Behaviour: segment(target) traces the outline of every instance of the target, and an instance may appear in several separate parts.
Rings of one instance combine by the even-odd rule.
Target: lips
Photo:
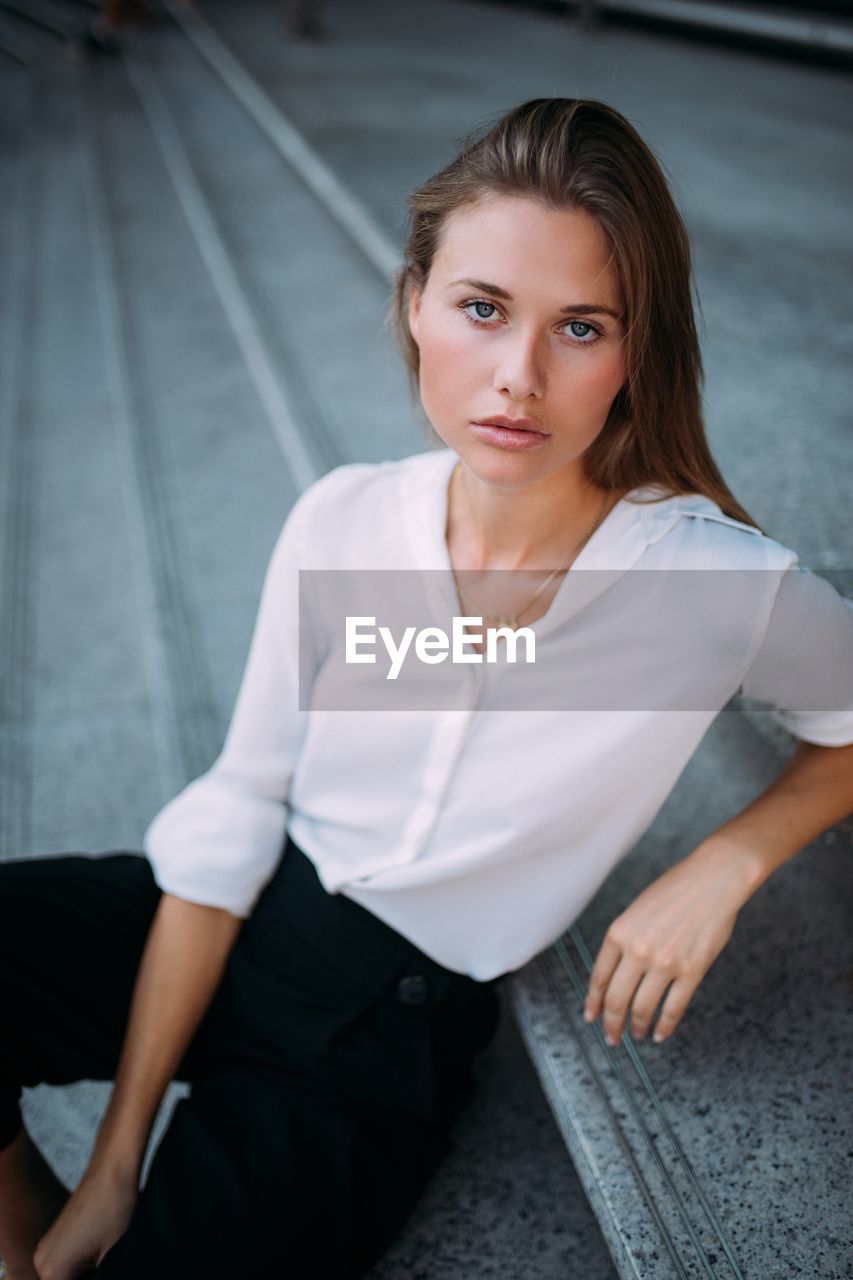
[[[513,419],[499,415],[487,419],[475,420],[474,425],[485,426],[493,426],[516,431],[530,432],[544,436],[549,434],[540,426],[531,420],[524,418],[517,418]]]
[[[537,424],[528,419],[511,419],[501,415],[492,419],[471,422],[471,431],[483,443],[492,448],[510,452],[530,451],[543,448],[550,435]]]

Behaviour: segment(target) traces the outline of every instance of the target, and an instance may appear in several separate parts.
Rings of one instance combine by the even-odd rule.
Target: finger
[[[621,948],[606,935],[596,959],[590,977],[585,1003],[584,1015],[587,1021],[593,1021],[601,1012],[604,994],[622,955]]]
[[[658,1044],[674,1032],[701,980],[701,974],[697,977],[691,974],[681,976],[674,981],[667,996],[657,1020],[652,1038]]]
[[[603,1010],[603,1026],[607,1042],[612,1045],[618,1044],[622,1034],[627,1014],[636,990],[644,975],[644,968],[636,961],[624,955],[605,992]]]
[[[631,1034],[639,1040],[646,1035],[656,1010],[667,988],[673,979],[673,974],[660,971],[649,970],[638,985],[631,1007]]]

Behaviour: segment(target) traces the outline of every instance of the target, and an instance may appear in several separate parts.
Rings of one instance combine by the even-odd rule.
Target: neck
[[[576,543],[599,516],[608,512],[619,497],[587,482],[578,468],[545,476],[521,488],[507,488],[483,482],[461,462],[452,475],[449,493],[447,539],[457,564],[474,569],[552,569],[564,563]]]

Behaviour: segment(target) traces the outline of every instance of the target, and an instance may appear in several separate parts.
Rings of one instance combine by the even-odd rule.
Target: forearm
[[[153,1121],[167,1087],[220,982],[228,957],[244,921],[219,908],[198,905],[164,892],[157,909],[140,962],[112,1096],[97,1136],[90,1165],[138,1176]]]
[[[708,856],[734,860],[742,870],[748,898],[775,870],[825,831],[853,813],[853,746],[823,747],[800,741],[788,763],[773,783],[743,810],[702,842],[696,852]]]

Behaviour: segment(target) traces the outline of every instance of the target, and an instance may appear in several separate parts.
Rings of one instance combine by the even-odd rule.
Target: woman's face
[[[513,487],[568,469],[580,474],[580,457],[599,433],[625,377],[622,308],[616,273],[603,235],[594,219],[583,211],[555,211],[528,197],[492,195],[457,211],[447,219],[425,288],[410,294],[409,325],[420,352],[420,395],[426,414],[440,437],[482,481]],[[509,431],[483,425],[497,417],[526,420],[540,431]]]

